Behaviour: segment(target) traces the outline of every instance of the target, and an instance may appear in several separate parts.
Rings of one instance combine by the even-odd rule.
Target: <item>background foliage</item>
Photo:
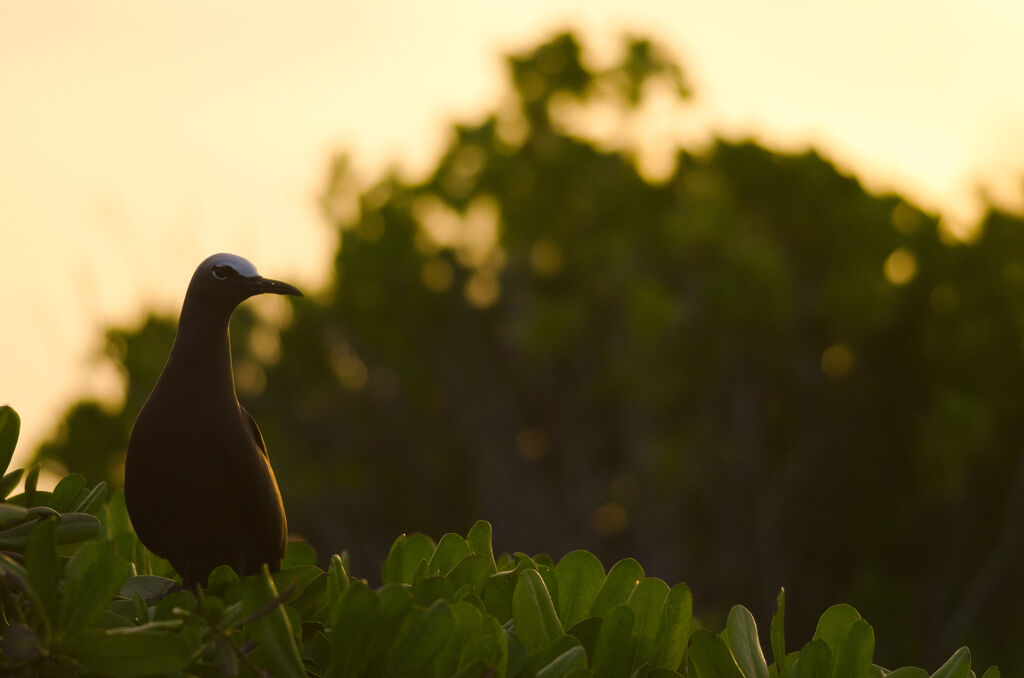
[[[581,136],[574,123],[580,110],[610,111],[629,122],[654,92],[690,96],[682,72],[661,48],[642,39],[627,39],[620,62],[604,70],[584,63],[577,39],[567,33],[509,59],[509,100],[478,124],[455,126],[450,145],[427,180],[412,184],[391,173],[364,189],[339,157],[321,198],[325,220],[341,234],[331,282],[280,321],[239,312],[232,327],[239,395],[264,430],[293,529],[325,554],[349,548],[358,571],[374,572],[395,533],[464,531],[477,517],[493,522],[500,547],[555,554],[586,547],[609,561],[635,555],[654,575],[691,584],[706,618],[723,620],[732,602],[747,601],[759,619],[768,619],[780,584],[794,594],[786,611],[798,637],[810,637],[821,610],[839,599],[854,603],[878,628],[880,663],[938,662],[961,642],[1013,672],[1024,668],[1017,627],[1024,598],[1021,527],[1024,523],[1024,361],[1024,223],[1019,216],[992,210],[969,245],[945,237],[939,221],[897,195],[874,196],[815,153],[783,154],[749,142],[716,141],[706,150],[678,150],[676,170],[664,180],[646,180],[633,154]],[[150,317],[140,327],[108,331],[105,352],[125,373],[126,400],[114,411],[90,401],[75,405],[39,457],[117,487],[130,425],[161,369],[173,337],[174,319]]]

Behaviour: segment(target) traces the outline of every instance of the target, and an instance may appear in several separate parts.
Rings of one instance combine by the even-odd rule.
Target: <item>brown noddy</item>
[[[250,296],[267,293],[303,296],[293,285],[261,277],[252,263],[238,256],[224,253],[210,256],[198,266],[187,289],[173,346],[163,371],[136,419],[127,449],[125,468],[125,500],[135,531],[146,547],[172,564],[187,586],[205,585],[212,569],[225,563],[244,575],[258,572],[265,562],[273,572],[279,568],[287,535],[287,524],[283,503],[260,430],[250,414],[238,402],[234,386],[228,328],[233,309]]]

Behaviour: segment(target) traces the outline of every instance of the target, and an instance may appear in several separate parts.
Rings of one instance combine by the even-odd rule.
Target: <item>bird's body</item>
[[[254,420],[236,399],[227,327],[232,310],[244,299],[258,293],[301,294],[294,287],[259,277],[250,263],[232,255],[214,255],[202,263],[189,284],[173,348],[161,376],[137,417],[128,446],[125,470],[125,495],[129,514],[139,538],[151,551],[169,560],[188,586],[205,583],[211,570],[225,563],[243,575],[257,572],[265,562],[274,570],[279,567],[288,531],[283,504],[262,436]]]

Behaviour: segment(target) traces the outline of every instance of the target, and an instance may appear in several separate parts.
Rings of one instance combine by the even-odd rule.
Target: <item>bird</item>
[[[188,589],[206,585],[211,571],[221,565],[229,565],[240,575],[259,573],[266,563],[272,572],[279,569],[287,536],[287,521],[284,506],[262,434],[253,417],[238,401],[234,385],[228,323],[235,308],[252,296],[264,294],[303,296],[300,290],[287,283],[262,277],[251,262],[234,254],[220,253],[207,257],[196,269],[187,288],[173,345],[163,370],[135,420],[126,450],[124,492],[128,514],[138,537],[150,551],[170,562]]]

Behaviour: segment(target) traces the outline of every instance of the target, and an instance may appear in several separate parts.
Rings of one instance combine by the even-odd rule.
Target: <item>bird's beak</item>
[[[244,278],[242,284],[250,290],[254,295],[268,293],[283,295],[289,295],[303,297],[303,293],[297,288],[289,284],[284,282],[258,276],[251,278]]]

